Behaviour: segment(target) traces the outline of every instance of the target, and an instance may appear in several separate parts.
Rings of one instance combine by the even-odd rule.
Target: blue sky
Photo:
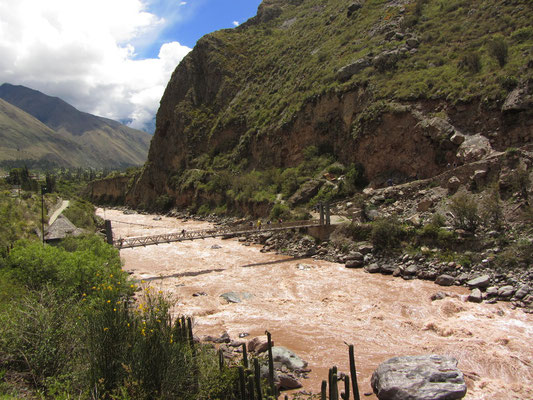
[[[63,99],[80,110],[113,119],[131,121],[131,127],[142,128],[151,122],[158,108],[161,97],[172,73],[183,57],[192,49],[199,38],[208,33],[225,28],[233,28],[256,14],[260,0],[0,0],[0,82],[26,86]]]
[[[148,46],[140,53],[138,57],[156,57],[161,44],[165,42],[177,41],[184,45],[192,48],[198,39],[207,33],[226,28],[233,28],[236,22],[240,24],[254,16],[261,1],[257,0],[197,0],[177,1],[157,0],[149,5],[148,9],[157,15],[164,17],[169,14],[177,13],[175,23],[164,29],[157,41]]]

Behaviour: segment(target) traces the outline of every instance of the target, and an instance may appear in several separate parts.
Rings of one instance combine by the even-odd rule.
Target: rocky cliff
[[[495,151],[530,143],[533,138],[533,30],[530,26],[533,5],[529,0],[502,1],[371,0],[348,3],[338,0],[265,0],[259,7],[257,16],[235,29],[221,31],[205,36],[175,70],[163,96],[156,120],[156,130],[143,173],[125,198],[130,206],[151,208],[164,195],[167,206],[250,204],[234,185],[235,178],[256,171],[293,169],[306,160],[306,149],[317,148],[316,157],[327,155],[331,162],[358,166],[371,186],[380,186],[392,179],[399,182],[435,176],[451,166],[477,161]],[[274,203],[266,194],[264,200],[256,199],[257,204]],[[269,190],[274,194],[280,191],[281,184]]]

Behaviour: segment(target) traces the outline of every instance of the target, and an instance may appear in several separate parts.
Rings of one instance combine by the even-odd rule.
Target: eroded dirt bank
[[[259,247],[245,246],[235,239],[223,240],[217,238],[121,250],[126,270],[133,272],[133,277],[157,288],[171,292],[177,299],[176,313],[194,315],[196,335],[219,335],[225,330],[235,339],[242,332],[248,332],[251,336],[263,334],[266,328],[270,331],[276,344],[288,347],[307,361],[312,369],[309,379],[303,381],[305,391],[319,392],[321,380],[326,378],[328,368],[336,364],[341,371],[348,371],[348,356],[346,342],[355,344],[360,393],[371,392],[370,377],[378,364],[393,356],[437,353],[455,356],[467,378],[468,390],[467,399],[533,399],[533,315],[514,310],[507,303],[475,304],[462,301],[467,289],[456,287],[444,289],[451,295],[443,300],[431,301],[429,296],[442,289],[431,282],[416,280],[406,281],[388,276],[366,274],[363,270],[346,269],[343,265],[312,259],[294,259],[270,253],[261,253]],[[182,222],[173,218],[164,217],[154,221],[154,215],[124,215],[121,211],[100,209],[97,214],[113,221],[114,237],[139,236],[185,229],[189,230],[207,228],[209,223],[194,221]],[[229,304],[218,296],[229,291],[251,293],[253,297],[236,304]],[[202,291],[207,295],[192,296]],[[374,395],[363,398],[375,399]]]

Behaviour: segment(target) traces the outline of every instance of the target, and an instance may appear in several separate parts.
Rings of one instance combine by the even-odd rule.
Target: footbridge
[[[106,220],[105,223],[107,242],[120,249],[139,247],[167,243],[202,239],[214,237],[226,237],[245,236],[265,232],[270,232],[304,228],[308,228],[322,231],[326,229],[328,233],[331,227],[330,221],[329,206],[324,206],[320,205],[320,219],[274,223],[270,223],[254,225],[219,226],[207,229],[197,230],[182,230],[178,232],[172,232],[148,236],[133,237],[129,237],[114,239],[110,220]]]
[[[298,228],[307,228],[316,227],[321,225],[319,220],[308,220],[306,221],[300,221],[283,223],[267,224],[258,227],[242,226],[226,227],[217,227],[209,229],[187,231],[183,230],[179,232],[159,234],[150,236],[132,237],[114,239],[112,244],[119,249],[138,247],[166,243],[203,239],[213,237],[225,237],[244,236],[264,232],[287,230]]]

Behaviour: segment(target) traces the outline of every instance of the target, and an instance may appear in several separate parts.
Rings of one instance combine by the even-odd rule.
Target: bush
[[[485,197],[481,203],[481,216],[484,223],[488,226],[495,227],[493,228],[498,229],[502,226],[503,218],[503,211],[498,190],[494,189],[489,193],[489,195]]]
[[[478,212],[477,202],[475,200],[465,193],[458,193],[452,197],[449,206],[452,213],[454,215],[453,222],[455,227],[469,231],[475,231],[479,225],[480,219]]]
[[[494,39],[488,42],[488,50],[490,55],[496,59],[502,68],[506,63],[508,58],[508,46],[505,40],[502,36],[495,36]]]
[[[284,220],[286,220],[290,218],[291,217],[291,213],[290,209],[287,205],[279,203],[276,203],[273,207],[270,213],[269,218],[274,221],[278,220],[280,218]]]
[[[6,261],[7,267],[12,277],[31,290],[39,291],[49,284],[57,288],[58,293],[65,296],[89,294],[93,292],[95,287],[118,282],[124,287],[127,280],[127,274],[122,270],[118,251],[104,242],[100,237],[93,236],[86,238],[69,239],[61,247],[45,246],[38,242],[20,241],[11,251]]]
[[[459,63],[459,67],[467,70],[472,73],[479,73],[482,67],[480,54],[476,52],[469,52],[464,55]]]
[[[402,239],[405,235],[405,231],[399,221],[394,217],[389,217],[387,218],[382,218],[377,220],[372,223],[372,229],[370,235],[371,242],[377,250],[384,251],[390,251],[396,248],[400,245]]]

